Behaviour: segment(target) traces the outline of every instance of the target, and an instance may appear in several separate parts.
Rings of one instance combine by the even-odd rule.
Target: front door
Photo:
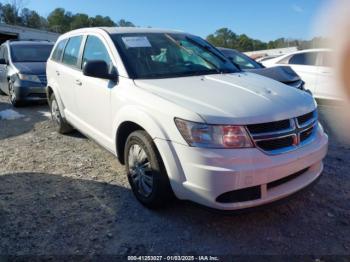
[[[82,75],[76,79],[76,96],[80,117],[86,126],[90,136],[91,136],[100,142],[106,147],[110,147],[113,143],[111,111],[111,90],[116,87],[117,83],[114,81]],[[82,68],[87,61],[100,60],[105,61],[107,64],[112,65],[112,61],[111,56],[105,43],[102,39],[94,35],[88,35],[86,41],[82,57]]]

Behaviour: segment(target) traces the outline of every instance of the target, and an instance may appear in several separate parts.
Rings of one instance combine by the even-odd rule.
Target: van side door
[[[79,115],[84,125],[83,129],[87,131],[88,135],[95,139],[108,148],[113,144],[112,137],[111,100],[111,93],[112,89],[117,87],[117,81],[87,76],[82,74],[74,80],[78,83],[75,86],[77,103],[79,110]],[[82,53],[82,69],[86,62],[90,61],[99,60],[105,61],[110,67],[114,66],[112,59],[112,55],[106,42],[102,36],[90,34],[86,36],[86,40],[84,45],[84,49]]]

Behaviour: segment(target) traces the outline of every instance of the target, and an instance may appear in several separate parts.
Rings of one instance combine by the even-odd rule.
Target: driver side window
[[[100,60],[104,61],[109,65],[112,61],[106,48],[104,44],[98,37],[94,36],[90,36],[89,35],[86,41],[83,56],[83,62],[82,64],[86,63],[87,61]]]

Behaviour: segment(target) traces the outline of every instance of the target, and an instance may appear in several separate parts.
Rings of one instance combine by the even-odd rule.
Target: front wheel
[[[58,133],[65,134],[69,133],[73,130],[72,126],[68,124],[66,120],[63,118],[62,117],[59,108],[57,100],[54,94],[51,94],[50,99],[50,108],[52,120],[53,124],[55,128]]]
[[[144,205],[149,208],[158,208],[166,205],[172,198],[173,194],[165,168],[160,155],[151,137],[144,131],[139,130],[131,133],[127,139],[124,158],[126,165],[126,170],[129,182],[133,192],[137,199]]]
[[[21,104],[21,103],[18,98],[16,92],[14,88],[13,83],[10,82],[8,85],[9,89],[9,99],[11,104],[15,107],[19,107]]]

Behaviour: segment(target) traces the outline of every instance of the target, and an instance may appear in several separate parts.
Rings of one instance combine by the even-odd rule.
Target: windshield
[[[11,45],[11,56],[12,62],[46,62],[51,52],[51,48],[54,46],[45,44],[46,45],[41,45],[37,44],[33,45],[24,45],[20,44],[22,45]]]
[[[150,33],[143,34],[139,33],[127,34],[113,34],[112,38],[121,56],[131,78],[161,78],[211,74],[224,73],[231,73],[236,72],[239,70],[233,65],[218,51],[205,41],[197,37],[184,34]]]
[[[264,67],[251,58],[242,53],[239,52],[234,50],[224,49],[220,49],[220,50],[232,63],[238,67],[243,70],[248,69],[259,69]]]

